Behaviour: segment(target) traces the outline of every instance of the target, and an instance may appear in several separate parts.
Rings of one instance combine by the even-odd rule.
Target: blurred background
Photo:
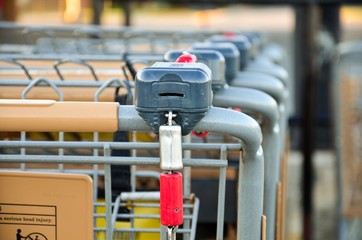
[[[289,0],[277,1],[226,1],[137,1],[107,0],[0,0],[0,21],[11,22],[22,25],[47,26],[72,25],[100,25],[107,28],[132,27],[143,29],[168,30],[180,31],[187,30],[256,31],[265,33],[269,41],[277,43],[284,47],[286,54],[284,64],[290,76],[289,126],[290,132],[290,150],[288,162],[288,170],[286,239],[362,239],[360,217],[353,217],[350,224],[340,223],[340,202],[341,194],[338,188],[338,165],[333,132],[333,108],[330,91],[332,79],[336,77],[332,53],[340,42],[362,40],[362,8],[361,1],[339,1],[335,0],[317,1]],[[14,43],[23,41],[0,33],[0,43]],[[317,68],[315,63],[316,59],[322,59]],[[342,227],[345,235],[338,235]],[[361,158],[357,166],[361,168]]]

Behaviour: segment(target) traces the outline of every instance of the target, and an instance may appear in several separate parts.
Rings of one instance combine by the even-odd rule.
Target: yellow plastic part
[[[145,219],[137,218],[134,220],[134,224],[133,228],[160,228],[160,223],[159,219]],[[137,232],[139,233],[134,233],[135,240],[159,240],[161,234],[157,233]],[[155,214],[159,215],[160,213],[159,208],[149,208],[135,207],[134,210],[134,214]],[[113,239],[131,239],[131,234],[133,233],[127,232],[119,232],[114,234]],[[116,222],[115,228],[132,228],[130,220],[127,222]],[[100,228],[106,227],[106,223],[105,218],[97,218],[96,222],[96,226]],[[99,232],[96,236],[96,240],[106,240],[105,232]],[[105,207],[97,207],[97,213],[105,213]],[[100,202],[104,201],[103,199],[99,199]],[[143,201],[137,201],[137,203],[141,203]]]

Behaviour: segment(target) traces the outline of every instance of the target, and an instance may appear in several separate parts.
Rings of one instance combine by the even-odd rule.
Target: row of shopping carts
[[[0,188],[8,191],[0,194],[0,235],[9,238],[18,236],[42,239],[189,239],[202,238],[196,231],[199,222],[214,222],[217,230],[211,235],[217,239],[284,239],[285,211],[288,143],[287,110],[289,79],[283,64],[285,58],[283,48],[267,41],[264,34],[252,32],[184,31],[153,31],[128,28],[118,30],[92,26],[86,27],[32,27],[2,24],[0,29],[25,41],[18,44],[3,44],[0,48],[0,129],[1,133],[0,150]]]

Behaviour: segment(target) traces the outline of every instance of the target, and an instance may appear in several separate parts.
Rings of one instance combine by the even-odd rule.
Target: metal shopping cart
[[[269,95],[261,91],[248,88],[228,86],[225,82],[224,73],[224,57],[218,52],[211,50],[191,50],[187,52],[195,55],[199,61],[205,62],[209,66],[213,73],[213,79],[212,83],[213,93],[213,106],[229,108],[236,108],[254,117],[258,121],[261,126],[263,135],[263,141],[262,145],[264,150],[265,162],[264,206],[264,213],[267,217],[267,223],[274,228],[276,221],[280,216],[277,217],[277,209],[280,209],[280,204],[277,208],[277,199],[280,200],[280,196],[277,196],[277,188],[279,179],[280,157],[279,147],[277,143],[280,142],[279,107],[276,101]],[[165,58],[169,61],[173,61],[182,55],[182,51],[170,51],[165,54]],[[274,232],[268,231],[270,239],[274,236]],[[256,78],[253,80],[257,81],[260,79]]]
[[[7,23],[0,23],[0,30],[13,39],[19,39],[17,43],[5,44],[0,47],[0,51],[4,53],[30,53],[34,54],[51,53],[63,54],[66,53],[109,55],[118,55],[122,52],[133,53],[162,53],[169,49],[185,49],[195,41],[202,41],[211,35],[220,32],[213,30],[191,30],[187,31],[157,30],[147,30],[129,27],[117,28],[108,28],[95,25],[81,26],[30,26]]]
[[[338,159],[338,163],[337,176],[339,176],[340,227],[340,234],[339,239],[359,239],[362,235],[360,230],[362,213],[361,204],[362,204],[361,185],[362,167],[361,163],[362,153],[361,143],[362,137],[362,123],[361,119],[362,113],[362,56],[362,47],[361,42],[347,42],[339,45],[336,61],[336,78],[334,82],[333,91],[335,130],[335,140]]]
[[[239,188],[239,204],[240,218],[238,222],[238,235],[240,239],[252,239],[256,236],[261,234],[261,224],[263,173],[263,162],[260,147],[261,138],[259,128],[255,121],[242,114],[227,110],[211,108],[209,112],[195,128],[202,131],[213,131],[235,135],[242,139],[242,144],[230,145],[226,144],[212,145],[214,149],[226,148],[243,150],[243,171],[240,171]],[[21,118],[24,122],[14,128],[9,127],[9,123],[16,123],[15,119],[19,120],[18,116],[11,117],[10,122],[6,121],[0,124],[5,128],[1,131],[15,131],[19,130],[30,131],[80,131],[97,132],[121,130],[140,130],[145,131],[150,129],[139,116],[133,106],[117,106],[117,104],[103,103],[92,103],[88,106],[81,103],[61,102],[55,103],[50,101],[30,102],[5,101],[3,104],[2,119],[6,119],[7,111],[11,109],[10,105],[16,108],[14,112],[26,114],[28,107],[32,105],[28,113],[32,115],[36,109],[43,109],[36,113],[41,117],[43,110],[43,116],[47,116],[46,112],[51,108],[60,108],[58,114],[51,114],[53,119],[40,118],[34,122],[25,117]],[[112,147],[129,148],[151,148],[152,144],[129,143],[93,142],[70,142],[64,141],[44,142],[26,141],[6,141],[2,142],[4,149],[21,148],[21,154],[1,154],[2,162],[28,162],[83,163],[105,164],[104,171],[106,190],[106,208],[107,238],[111,240],[114,226],[111,220],[111,206],[109,164],[126,164],[157,165],[159,162],[158,158],[115,158],[109,157],[109,151]],[[68,148],[103,149],[104,156],[81,156],[74,154],[64,154],[63,150]],[[52,148],[58,148],[60,152],[56,155],[28,155],[24,149],[39,148],[43,149]],[[192,166],[204,166],[209,163],[213,164],[217,163],[218,167],[226,168],[226,161],[209,161],[205,162],[201,159],[191,160],[184,159],[184,164]],[[219,216],[222,220],[222,195],[223,187],[219,188],[220,205],[218,209]],[[66,108],[72,108],[80,103],[78,110],[71,112],[72,117],[66,115]],[[101,123],[113,123],[111,124],[101,124],[94,122],[95,116],[102,116]],[[218,236],[222,236],[222,221],[218,226]],[[54,129],[44,122],[52,122],[57,123]],[[98,170],[90,170],[91,174],[103,172]],[[82,114],[83,110],[94,115],[92,116]],[[59,170],[66,172],[67,168],[61,166]],[[96,233],[106,229],[95,228]],[[108,117],[104,113],[108,111],[103,109],[109,109]],[[235,127],[241,130],[235,134]],[[153,144],[154,148],[158,149],[158,144]],[[194,144],[190,145],[190,149],[195,148]],[[109,121],[110,114],[114,120]],[[26,165],[22,164],[21,168],[25,169]],[[251,191],[256,194],[245,194]],[[255,222],[249,221],[255,217]],[[78,113],[79,118],[73,116]],[[10,110],[10,115],[15,113]],[[93,122],[89,126],[87,122]],[[224,152],[221,158],[225,158]],[[117,118],[117,107],[119,111]]]
[[[94,99],[102,101],[113,101],[114,94],[100,94],[100,92],[108,90],[114,87],[123,87],[128,88],[128,92],[130,92],[130,88],[133,87],[133,83],[116,79],[111,79],[106,82],[103,80],[114,74],[121,74],[127,79],[127,72],[125,68],[127,64],[127,61],[132,61],[132,65],[139,62],[148,65],[151,63],[162,59],[162,55],[157,55],[154,47],[150,48],[149,46],[156,46],[157,44],[148,42],[145,44],[144,40],[138,41],[143,38],[147,40],[150,33],[144,32],[142,37],[142,31],[133,31],[128,29],[127,34],[128,34],[127,41],[119,42],[117,44],[122,47],[122,48],[132,52],[129,43],[131,42],[140,43],[149,47],[145,47],[147,54],[141,53],[136,53],[118,56],[114,55],[111,51],[106,51],[104,47],[97,48],[89,47],[90,51],[85,49],[81,50],[77,45],[83,41],[87,41],[94,31],[85,29],[81,31],[76,31],[78,39],[72,38],[74,43],[68,45],[71,47],[66,46],[72,55],[72,59],[65,58],[66,54],[59,53],[59,48],[53,46],[60,46],[52,37],[40,39],[35,47],[32,47],[33,51],[37,55],[31,54],[31,55],[22,53],[18,54],[5,55],[3,57],[12,58],[11,63],[16,64],[23,70],[25,75],[29,78],[33,78],[32,76],[46,73],[48,71],[55,75],[50,78],[60,79],[58,80],[38,79],[32,82],[32,86],[23,94],[18,94],[18,96],[30,96],[34,93],[36,88],[30,91],[27,91],[31,88],[36,85],[42,86],[42,90],[46,86],[51,85],[55,89],[61,87],[64,92],[64,99],[69,100],[84,100],[88,101]],[[257,102],[251,104],[247,101],[242,103],[239,101],[230,105],[230,103],[227,98],[231,92],[229,88],[224,94],[226,98],[219,98],[221,105],[226,105],[223,107],[229,107],[236,104],[240,107],[244,106],[244,110],[248,109],[255,112],[262,112],[263,117],[266,117],[267,121],[263,131],[269,136],[277,136],[272,133],[276,130],[274,122],[275,118],[275,111],[270,109],[264,108],[264,104],[272,102],[274,105],[274,100],[263,96],[257,100],[263,99],[267,101],[262,103],[262,106],[258,106]],[[54,69],[28,69],[23,65],[18,63],[24,61],[45,61],[43,60],[52,61],[56,60],[57,62],[53,65]],[[101,87],[94,98],[94,92],[88,92],[85,98],[80,98],[79,90],[75,90],[75,94],[69,95],[66,89],[67,87],[71,87],[77,89],[85,88],[89,89],[93,88],[94,89]],[[30,82],[26,80],[16,79],[6,79],[0,83],[4,86],[25,86]],[[89,46],[94,43],[94,45],[107,43],[110,46],[108,39],[103,36],[107,35],[102,33],[102,36],[98,36],[99,39],[90,39],[89,43],[84,43],[84,46]],[[104,66],[102,62],[107,62],[107,64],[113,62],[115,63],[116,69],[98,69],[93,65],[93,61],[96,66],[100,61],[103,68]],[[182,35],[187,37],[179,39],[183,40],[188,39],[189,33],[177,33],[171,34],[167,33],[168,37],[177,35],[178,36]],[[36,35],[39,30],[26,30],[27,34],[32,33],[27,36],[27,42],[30,43],[31,41],[29,37],[33,34]],[[89,80],[85,81],[72,80],[72,78],[78,78],[86,72],[89,72],[85,79]],[[77,64],[76,68],[68,69],[65,67],[69,62]],[[245,92],[241,90],[234,93],[237,95],[251,92],[254,90],[245,89]],[[276,148],[269,150],[268,151],[268,156],[278,152]],[[263,90],[268,89],[267,85],[259,84],[265,86],[259,88]],[[84,66],[86,70],[79,70],[79,66]],[[50,94],[51,98],[58,99],[54,94]],[[201,38],[202,38],[208,35],[204,33],[200,34]],[[153,33],[152,38],[157,35],[157,36],[161,33]],[[4,94],[10,92],[4,90],[4,87],[2,93]],[[95,137],[94,141],[99,141],[98,137]],[[190,192],[189,190],[185,191],[187,196]],[[191,40],[186,46],[190,45],[193,42]],[[264,141],[267,147],[269,141]],[[277,91],[276,96],[282,95]],[[70,73],[70,77],[64,75]],[[94,78],[94,81],[88,81],[92,78]],[[143,49],[141,48],[135,47],[134,49]],[[123,69],[118,68],[120,64]],[[220,232],[218,229],[218,236],[220,236]],[[176,43],[172,46],[178,46]],[[269,126],[267,122],[271,121]],[[281,151],[283,150],[283,146],[281,146]],[[120,195],[117,201],[121,199]],[[134,40],[139,37],[141,39]],[[136,41],[128,41],[131,39]],[[272,80],[270,84],[274,84]],[[283,95],[280,99],[284,99]],[[272,89],[276,88],[273,85]],[[260,97],[260,94],[255,94]],[[69,42],[69,40],[64,39]]]

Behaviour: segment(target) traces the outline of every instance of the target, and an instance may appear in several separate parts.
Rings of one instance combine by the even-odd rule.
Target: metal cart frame
[[[242,150],[240,161],[242,168],[239,174],[238,209],[238,218],[237,231],[238,239],[253,239],[261,237],[261,223],[263,199],[263,167],[264,163],[261,145],[261,133],[258,124],[251,118],[241,113],[225,109],[211,108],[207,115],[196,125],[195,130],[202,131],[212,131],[235,136],[242,140],[240,146]],[[2,100],[0,104],[3,108],[1,116],[1,131],[27,131],[31,130],[44,131],[84,131],[99,132],[120,130],[129,131],[149,131],[150,129],[140,117],[133,106],[121,106],[111,103],[89,103],[87,114],[104,115],[104,106],[107,105],[114,110],[98,122],[88,125],[85,118],[79,119],[73,117],[64,125],[59,119],[65,112],[57,110],[60,115],[47,119],[38,118],[35,123],[29,120],[32,116],[24,116],[20,119],[16,116],[11,116],[14,112],[7,112],[9,104],[15,106],[18,111],[26,115],[26,110],[33,101],[24,104],[21,100],[15,102]],[[160,162],[158,158],[131,158],[127,159],[110,157],[106,155],[114,143],[102,143],[98,147],[105,148],[105,156],[100,157],[94,156],[45,156],[24,155],[20,154],[12,155],[3,154],[0,156],[1,162],[58,162],[106,164],[105,172],[110,164],[139,164],[156,165]],[[108,188],[106,195],[107,218],[107,239],[111,239],[112,233],[111,210],[110,193]],[[80,104],[73,102],[58,102],[49,101],[40,104],[40,111],[46,116],[50,108],[44,108],[44,104],[55,108]],[[1,141],[1,147],[13,147],[21,148],[35,146],[40,147],[36,143],[20,141]],[[60,148],[67,146],[75,147],[76,143],[59,142],[55,144]],[[185,165],[197,166],[201,160],[184,160]],[[44,122],[57,123],[50,127],[45,127]],[[219,205],[218,213],[221,218],[223,213],[222,209]],[[106,184],[110,182],[110,176],[106,173]],[[223,231],[218,226],[219,237]],[[16,125],[9,127],[9,121]],[[93,147],[98,143],[88,143]],[[43,148],[47,143],[40,142]],[[216,161],[206,162],[213,165]],[[109,126],[110,117],[113,124]],[[226,166],[225,160],[221,165]],[[114,109],[118,109],[115,114]]]

